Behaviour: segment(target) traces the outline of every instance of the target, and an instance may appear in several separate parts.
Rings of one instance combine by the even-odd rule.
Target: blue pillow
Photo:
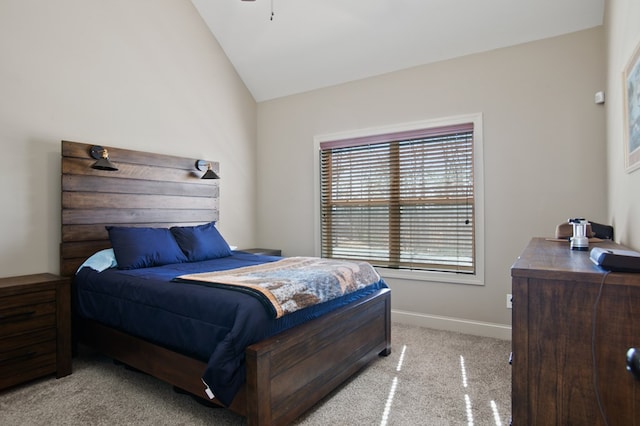
[[[175,263],[180,263],[188,261],[168,228],[123,227],[107,226],[109,236],[115,255],[119,269],[135,269]]]
[[[199,261],[213,259],[230,256],[232,254],[230,247],[219,232],[215,226],[215,222],[211,222],[203,225],[179,227],[172,227],[171,231],[181,249],[187,257],[189,261]]]

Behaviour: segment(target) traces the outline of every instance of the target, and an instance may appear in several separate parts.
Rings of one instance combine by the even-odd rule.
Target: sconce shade
[[[202,179],[220,179],[220,178],[212,169],[211,163],[207,162],[204,160],[200,160],[196,161],[196,168],[201,171],[206,163],[207,169],[205,173],[201,178]]]
[[[94,169],[110,171],[116,171],[119,169],[113,165],[110,161],[108,155],[108,150],[99,146],[93,146],[90,152],[91,156],[97,160],[91,167]]]
[[[201,178],[202,179],[219,179],[219,176],[210,168],[208,168],[208,169],[205,173]]]

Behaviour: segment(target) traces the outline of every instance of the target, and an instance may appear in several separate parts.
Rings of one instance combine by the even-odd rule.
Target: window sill
[[[420,281],[472,285],[484,285],[483,279],[478,274],[474,275],[468,274],[458,274],[443,272],[412,270],[400,270],[378,267],[376,269],[382,278],[391,278]]]

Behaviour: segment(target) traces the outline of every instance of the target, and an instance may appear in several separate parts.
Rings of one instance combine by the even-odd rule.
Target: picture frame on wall
[[[624,132],[625,166],[628,173],[640,168],[640,43],[639,43],[625,68],[623,74],[624,92],[624,117],[625,123]]]

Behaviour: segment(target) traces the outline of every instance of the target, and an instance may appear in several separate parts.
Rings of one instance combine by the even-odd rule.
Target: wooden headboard
[[[203,172],[196,170],[195,163],[200,158],[186,158],[107,147],[111,162],[118,167],[117,171],[94,170],[91,166],[96,160],[90,156],[91,144],[62,141],[61,154],[61,201],[62,211],[61,220],[60,275],[72,276],[83,261],[97,251],[111,247],[105,225],[162,227],[195,225],[217,220],[219,216],[219,180],[200,180]],[[218,172],[220,165],[216,162],[210,162],[214,171]]]

